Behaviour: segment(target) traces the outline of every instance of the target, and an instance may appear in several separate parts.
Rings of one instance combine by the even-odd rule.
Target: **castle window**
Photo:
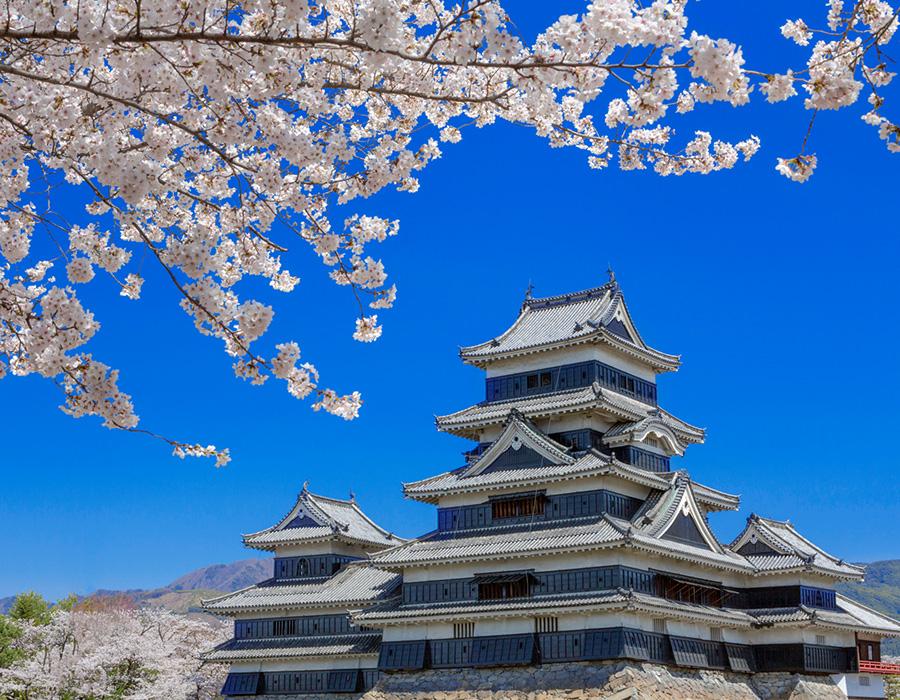
[[[475,582],[478,586],[478,600],[497,600],[530,597],[532,584],[534,578],[529,572],[511,572],[494,574],[476,575]]]
[[[461,639],[474,637],[474,622],[469,622],[467,623],[457,623],[453,624],[453,639]]]
[[[516,518],[544,514],[546,498],[543,494],[529,494],[525,496],[499,499],[494,500],[491,504],[493,519]]]
[[[535,619],[535,633],[542,633],[557,632],[559,628],[559,622],[557,617],[539,617]]]
[[[868,676],[860,676],[859,679],[859,685],[862,686],[870,686],[870,677]]]
[[[723,629],[720,627],[710,627],[710,639],[716,642],[720,642],[724,641],[723,636]]]
[[[661,634],[667,634],[667,624],[665,619],[661,618],[653,618],[653,629],[654,633]]]
[[[822,646],[826,645],[827,641],[826,636],[824,635],[816,635],[816,644]]]

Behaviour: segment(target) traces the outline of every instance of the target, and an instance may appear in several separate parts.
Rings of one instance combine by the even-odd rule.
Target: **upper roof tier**
[[[642,422],[651,417],[655,423],[666,428],[672,434],[677,453],[681,454],[687,445],[703,443],[705,436],[705,431],[677,418],[662,408],[651,406],[603,387],[596,383],[591,386],[495,402],[483,402],[450,414],[435,417],[438,430],[478,440],[479,431],[487,427],[503,424],[512,411],[517,411],[532,420],[571,413],[598,413],[616,423],[627,423],[620,430],[624,433],[641,433],[647,425]]]
[[[463,493],[492,492],[607,475],[654,489],[667,490],[676,476],[674,472],[654,473],[623,462],[608,454],[603,454],[594,449],[583,451],[561,445],[539,429],[517,410],[513,409],[506,418],[506,423],[499,437],[480,455],[464,467],[416,482],[404,484],[404,494],[410,498],[436,504],[444,496]],[[696,495],[707,510],[732,510],[738,507],[739,497],[695,484]],[[503,459],[514,453],[521,455],[507,464]]]
[[[655,372],[676,371],[680,364],[680,356],[669,354],[653,349],[644,342],[633,323],[620,288],[613,278],[610,282],[599,287],[569,294],[540,298],[526,297],[518,317],[510,328],[499,336],[481,344],[460,348],[460,355],[464,362],[484,368],[494,361],[585,344],[605,345],[650,367]]]
[[[321,543],[333,541],[360,546],[367,550],[374,551],[400,544],[405,541],[382,529],[363,513],[353,498],[346,500],[336,499],[314,494],[304,485],[293,507],[276,525],[261,531],[243,536],[244,544],[249,547],[271,551],[283,546]]]

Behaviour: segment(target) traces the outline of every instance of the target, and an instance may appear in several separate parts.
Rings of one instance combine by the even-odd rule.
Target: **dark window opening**
[[[730,592],[713,583],[705,583],[677,577],[657,574],[656,579],[657,595],[669,600],[713,607],[722,607]]]
[[[525,517],[533,515],[543,515],[545,511],[546,496],[536,494],[521,498],[497,500],[491,503],[493,519],[516,518]]]
[[[531,585],[533,577],[529,574],[518,573],[520,574],[508,574],[488,575],[480,578],[476,577],[479,593],[479,600],[500,600],[514,598],[523,598],[531,596]]]

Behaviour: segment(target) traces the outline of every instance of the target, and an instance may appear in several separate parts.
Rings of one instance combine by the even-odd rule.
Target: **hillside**
[[[246,559],[226,564],[216,564],[200,568],[182,576],[166,585],[155,589],[107,590],[98,590],[82,598],[109,598],[125,596],[137,605],[150,605],[164,607],[180,613],[199,611],[200,601],[225,592],[231,592],[252,585],[272,576],[272,559]],[[0,598],[0,614],[7,612],[16,597]]]
[[[867,606],[890,615],[896,618],[900,618],[900,560],[889,560],[870,563],[866,565],[866,580],[861,583],[844,583],[837,586],[839,592]],[[885,640],[883,647],[883,653],[895,656],[900,655],[900,639]]]

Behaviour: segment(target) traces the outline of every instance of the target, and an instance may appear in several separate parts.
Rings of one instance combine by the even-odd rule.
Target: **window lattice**
[[[559,622],[557,617],[539,617],[535,619],[535,631],[538,633],[557,632],[559,628]]]
[[[666,620],[661,618],[654,618],[653,621],[653,631],[658,634],[667,634],[667,627]]]
[[[468,622],[464,623],[453,623],[453,639],[461,639],[474,637],[474,628],[475,626],[473,622]]]

